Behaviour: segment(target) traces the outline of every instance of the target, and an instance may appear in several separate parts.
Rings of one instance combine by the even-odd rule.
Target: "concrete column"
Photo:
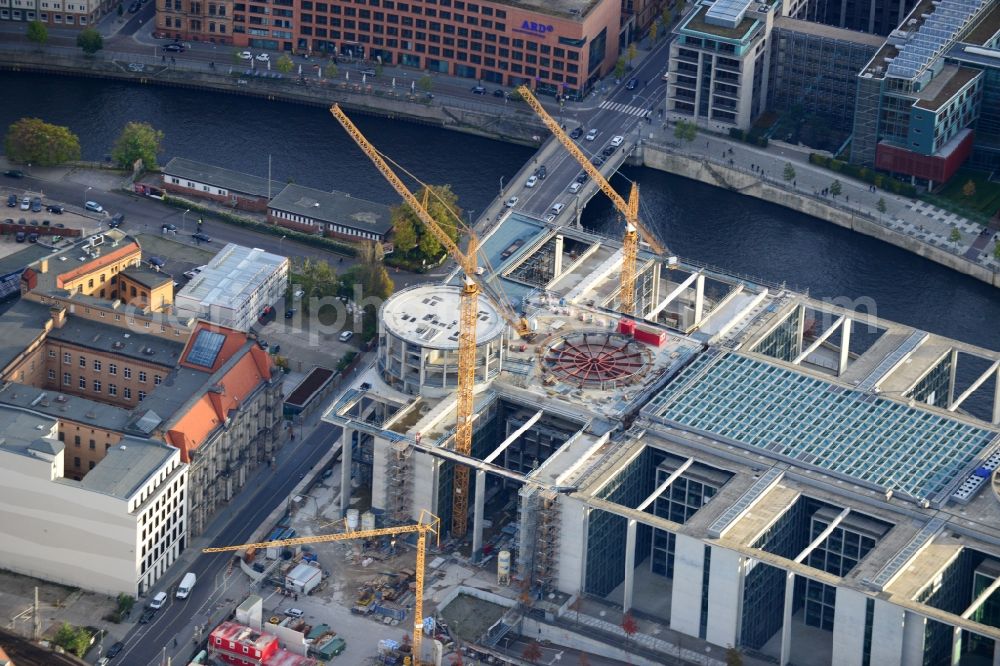
[[[904,623],[903,627],[901,663],[906,665],[921,666],[923,662],[925,633],[927,621],[924,617],[908,611],[904,614]],[[877,638],[873,630],[873,645]]]
[[[558,233],[555,237],[555,251],[553,269],[553,278],[560,276],[562,272],[563,253],[564,245],[564,236]]]
[[[633,519],[628,519],[627,528],[625,558],[625,571],[623,601],[623,611],[628,611],[632,608],[632,603],[634,580],[634,567],[637,532],[637,521]]]
[[[1000,425],[1000,368],[998,368],[994,390],[993,419],[993,425]]]
[[[704,562],[704,546],[701,541],[683,534],[675,534],[675,554],[673,588],[672,587],[670,629],[692,636],[699,636],[702,589],[701,591]]]
[[[744,586],[742,557],[737,553],[723,547],[711,546],[711,564],[708,594],[708,611],[706,641],[721,646],[738,645],[739,622],[742,606],[742,594]]]
[[[884,666],[902,666],[904,618],[904,610],[889,602],[879,599],[875,599],[872,633],[871,657],[870,664]]]
[[[346,514],[347,509],[350,508],[352,473],[352,430],[345,426],[342,431],[341,440],[342,451],[341,462],[342,470],[340,507],[342,516]]]
[[[866,618],[866,596],[847,587],[838,587],[836,591],[831,663],[840,666],[862,666],[864,639],[864,629]]]
[[[849,360],[850,343],[853,323],[851,318],[845,316],[841,330],[841,347],[839,359],[838,376],[843,375],[847,367]]]
[[[797,355],[803,351],[806,347],[804,340],[805,308],[800,305],[797,310],[798,321],[796,335],[796,347],[794,351],[794,355]]]
[[[652,269],[653,273],[652,278],[651,298],[649,307],[653,307],[660,302],[662,271],[663,265],[659,262],[655,262]]]
[[[482,548],[484,511],[486,488],[486,479],[485,472],[477,469],[475,479],[474,514],[472,550],[473,556]]]
[[[943,406],[946,408],[950,408],[953,403],[956,383],[956,377],[958,358],[958,351],[954,349],[951,351],[950,364],[950,374],[947,399],[947,403]]]
[[[795,574],[789,571],[786,575],[783,608],[783,616],[781,634],[781,646],[779,662],[779,666],[784,666],[790,662],[790,655],[792,627],[792,618],[794,591]]]
[[[699,325],[703,317],[704,307],[704,290],[705,278],[704,274],[699,274],[695,284],[695,294],[694,321],[690,324],[693,326]]]
[[[961,660],[962,633],[962,629],[957,627],[953,627],[952,646],[950,663],[953,666],[958,666]]]

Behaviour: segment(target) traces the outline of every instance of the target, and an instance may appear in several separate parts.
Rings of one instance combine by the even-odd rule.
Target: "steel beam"
[[[838,329],[846,321],[846,317],[841,316],[807,348],[802,352],[792,361],[793,365],[798,365],[810,355]]]
[[[698,277],[701,273],[693,273],[684,281],[673,290],[671,291],[669,295],[648,313],[645,316],[646,319],[653,319],[674,300],[690,286]]]
[[[543,410],[539,410],[524,424],[516,430],[492,452],[484,459],[485,463],[489,464],[493,463],[495,459],[525,432],[538,421],[543,414]]]
[[[826,539],[839,524],[850,514],[850,508],[845,508],[794,560],[797,563],[802,563],[807,556]]]
[[[955,400],[947,407],[948,411],[953,412],[976,390],[1000,369],[1000,360],[996,361],[982,374]]]
[[[694,458],[688,458],[680,467],[669,475],[667,479],[637,507],[636,511],[645,511],[675,480],[681,476],[694,461]]]

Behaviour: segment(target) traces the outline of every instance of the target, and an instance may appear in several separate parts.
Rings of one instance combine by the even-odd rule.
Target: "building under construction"
[[[529,320],[530,342],[516,336],[486,298],[479,301],[472,455],[454,450],[459,276],[396,293],[381,309],[377,362],[358,376],[324,417],[343,428],[343,488],[366,488],[362,503],[383,511],[388,522],[411,523],[426,508],[451,526],[455,466],[471,467],[469,537],[472,559],[501,546],[514,552],[514,577],[540,597],[549,591],[598,598],[724,649],[730,645],[787,664],[1000,664],[1000,506],[993,479],[1000,462],[1000,354],[825,303],[779,286],[727,275],[704,266],[639,251],[634,294],[637,317],[618,314],[622,242],[510,214],[480,241],[487,279]],[[344,511],[352,504],[349,491],[341,494]]]

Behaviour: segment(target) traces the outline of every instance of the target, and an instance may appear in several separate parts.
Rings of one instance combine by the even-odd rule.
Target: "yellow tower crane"
[[[621,267],[619,299],[622,312],[633,316],[635,308],[635,276],[639,236],[658,254],[665,254],[667,250],[663,245],[639,220],[639,197],[637,184],[633,181],[627,202],[622,198],[570,137],[563,131],[558,122],[547,113],[530,89],[522,85],[517,90],[555,137],[567,150],[607,196],[625,220],[625,235],[623,241],[623,258]]]
[[[422,509],[417,524],[366,530],[356,530],[333,534],[309,536],[280,540],[202,549],[202,553],[212,553],[229,552],[250,549],[261,550],[271,547],[278,547],[372,538],[410,533],[418,533],[415,570],[415,595],[413,617],[412,653],[415,664],[420,665],[423,630],[423,598],[425,574],[426,538],[429,533],[435,535],[440,541],[440,520],[428,511]]]
[[[478,240],[470,228],[468,251],[464,253],[392,170],[379,153],[335,103],[331,108],[331,113],[389,183],[411,208],[426,228],[441,244],[464,272],[464,281],[461,293],[459,325],[457,405],[456,414],[455,451],[471,456],[473,421],[476,348],[476,331],[479,293],[483,291],[477,269]],[[451,535],[460,538],[466,535],[467,529],[469,482],[470,471],[466,465],[455,464],[454,472]],[[499,312],[521,337],[528,335],[528,322],[518,316],[504,298],[492,298],[492,302]]]

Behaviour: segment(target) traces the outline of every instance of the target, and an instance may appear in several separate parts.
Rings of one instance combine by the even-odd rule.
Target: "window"
[[[85,390],[87,386],[87,381],[85,377],[81,375],[78,379],[78,385],[80,389]]]
[[[127,367],[123,367],[123,375],[125,379],[130,379],[132,375],[132,373],[131,368]]]
[[[71,364],[72,360],[72,356],[69,352],[65,352],[64,355],[64,364]]]
[[[112,396],[116,396],[117,394],[117,388],[116,384],[110,383],[109,382],[107,389],[108,394]]]
[[[146,392],[141,390],[139,391],[138,392],[138,399],[140,402],[144,400],[146,396]]]
[[[76,435],[74,438],[74,445],[79,448],[81,441],[80,436]]]
[[[67,386],[71,384],[71,374],[67,372],[63,374],[63,384]]]
[[[50,349],[49,351],[48,349],[48,357],[50,358],[54,358],[56,357],[56,353],[55,351]]]
[[[78,469],[81,465],[81,460],[79,457],[75,457],[74,460],[74,466]]]
[[[101,392],[102,385],[101,387],[101,382],[97,380],[93,380],[93,391],[97,393]]]
[[[96,360],[93,361],[93,366],[94,370],[100,372],[102,368],[102,362],[99,360],[94,359]]]
[[[117,365],[114,363],[109,363],[109,367],[108,372],[111,375],[116,375],[117,373]]]
[[[54,370],[50,369],[48,371],[48,379],[51,380],[55,380],[56,378],[56,374]]]
[[[128,387],[124,387],[123,390],[123,395],[124,399],[129,400],[131,400],[131,389]]]
[[[94,469],[95,465],[95,462],[93,461],[89,461],[88,465],[90,470]]]
[[[86,357],[81,355],[79,358],[79,366],[82,367],[86,367]]]
[[[89,442],[89,448],[92,450],[96,450],[96,442],[94,439],[90,439]]]
[[[144,383],[145,383],[147,379],[147,375],[145,371],[140,370],[138,374],[138,378],[139,382]]]
[[[162,381],[162,377],[158,374],[154,374],[154,385],[160,385]]]

